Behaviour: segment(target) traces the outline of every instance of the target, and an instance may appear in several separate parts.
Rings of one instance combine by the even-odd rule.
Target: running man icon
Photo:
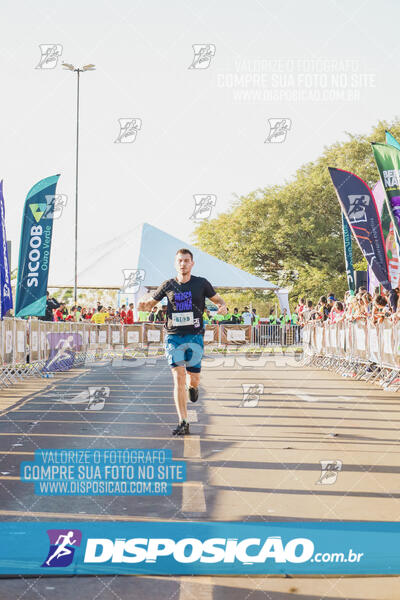
[[[49,530],[47,531],[50,541],[50,548],[46,559],[42,566],[43,567],[65,567],[71,564],[74,556],[75,549],[74,547],[80,546],[82,535],[80,530],[60,530]]]
[[[73,545],[77,540],[72,539],[74,534],[73,531],[69,531],[67,535],[60,535],[56,542],[57,548],[50,558],[46,562],[47,565],[50,566],[50,562],[55,558],[60,558],[66,555],[72,554],[72,550],[66,547],[69,544]],[[60,543],[61,538],[62,542]]]

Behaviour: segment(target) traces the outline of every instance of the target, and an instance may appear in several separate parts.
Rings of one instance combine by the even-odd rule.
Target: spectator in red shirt
[[[126,317],[126,324],[133,324],[134,322],[134,317],[133,310],[134,306],[132,302],[131,304],[130,302]]]
[[[126,306],[125,304],[121,306],[121,310],[120,312],[121,322],[124,324],[126,324],[127,315],[126,310]]]
[[[65,304],[61,303],[59,307],[57,309],[54,314],[54,321],[64,321],[64,314]]]
[[[95,312],[95,309],[88,308],[87,311],[87,313],[85,315],[85,319],[89,320],[90,321],[92,317]]]

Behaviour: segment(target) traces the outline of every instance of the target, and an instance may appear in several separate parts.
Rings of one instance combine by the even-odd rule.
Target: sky
[[[143,220],[189,243],[193,241],[195,195],[210,195],[215,201],[211,217],[228,210],[235,197],[272,184],[284,184],[303,163],[317,159],[325,146],[346,139],[346,132],[367,133],[379,119],[393,120],[399,113],[398,39],[399,3],[388,0],[339,1],[205,0],[79,0],[2,1],[0,7],[2,27],[0,58],[2,77],[2,109],[0,113],[0,176],[4,181],[7,235],[12,242],[12,267],[16,268],[24,200],[30,188],[42,178],[59,173],[58,193],[65,195],[67,203],[54,225],[50,278],[68,282],[73,277],[76,116],[76,74],[61,67],[63,61],[79,67],[92,62],[97,69],[81,74],[79,169],[79,229],[78,262],[81,267],[92,256],[93,248],[140,226]],[[137,135],[120,138],[120,119],[136,120]],[[57,61],[43,65],[40,45],[56,45]],[[125,264],[115,264],[116,270],[134,268],[127,248]],[[198,61],[208,44],[208,59]],[[285,130],[277,132],[277,120]]]

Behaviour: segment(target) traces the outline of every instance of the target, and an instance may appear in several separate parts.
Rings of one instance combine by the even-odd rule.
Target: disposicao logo
[[[244,564],[264,563],[269,558],[278,563],[302,563],[310,560],[314,552],[314,545],[312,541],[306,538],[293,538],[284,545],[280,536],[271,536],[263,540],[259,538],[248,538],[241,540],[225,538],[210,538],[203,541],[196,538],[184,538],[177,541],[169,538],[118,538],[114,540],[106,538],[91,538],[87,540],[84,558],[84,563],[104,563],[110,560],[114,563],[156,563],[159,557],[172,557],[176,563],[193,563],[199,561],[203,563],[233,563],[238,560]]]
[[[44,562],[41,566],[44,567],[66,567],[70,565],[74,557],[75,549],[80,546],[82,538],[82,534],[80,530],[72,529],[51,529],[53,530],[47,530],[48,537],[49,535],[50,546],[48,554]]]

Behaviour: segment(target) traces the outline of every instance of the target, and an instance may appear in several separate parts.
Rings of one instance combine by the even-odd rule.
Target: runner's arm
[[[138,311],[151,311],[154,306],[158,304],[166,295],[166,287],[169,281],[164,281],[157,289],[151,293],[147,293],[142,296],[139,301],[138,306]]]
[[[218,306],[218,309],[217,314],[221,314],[223,315],[227,314],[227,309],[226,305],[224,301],[219,294],[215,294],[215,295],[209,298],[214,304]]]
[[[138,310],[141,311],[151,311],[154,306],[158,304],[158,300],[155,300],[152,295],[148,293],[142,296],[138,303]]]

